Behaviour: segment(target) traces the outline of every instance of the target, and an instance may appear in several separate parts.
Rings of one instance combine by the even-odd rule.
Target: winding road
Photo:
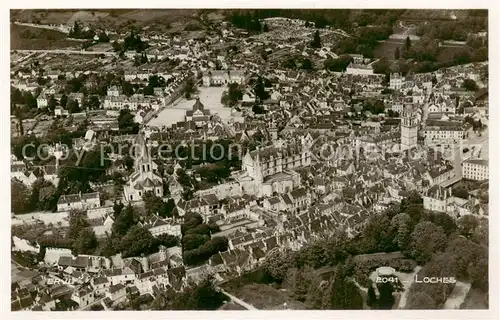
[[[90,51],[78,50],[69,50],[59,49],[55,49],[53,50],[11,50],[11,52],[24,53],[32,54],[35,53],[47,53],[64,54],[68,54],[93,55],[102,55],[100,54],[107,56],[117,56],[115,52]]]

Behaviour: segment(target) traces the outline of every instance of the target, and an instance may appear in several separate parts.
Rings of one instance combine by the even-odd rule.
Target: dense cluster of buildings
[[[198,213],[206,224],[217,225],[219,231],[210,234],[211,238],[221,236],[228,238],[228,250],[211,255],[203,265],[186,265],[181,247],[159,247],[156,253],[136,257],[79,255],[74,257],[69,249],[47,247],[44,262],[50,273],[20,271],[13,276],[12,308],[16,310],[55,310],[55,301],[68,296],[74,304],[66,309],[87,310],[96,304],[111,309],[140,295],[156,297],[169,288],[180,292],[190,283],[211,274],[220,282],[258,267],[272,250],[297,249],[340,228],[352,236],[358,234],[369,218],[416,192],[424,198],[424,209],[451,214],[455,219],[466,214],[487,219],[488,207],[472,191],[467,200],[452,195],[450,187],[462,180],[488,180],[487,134],[488,102],[460,89],[466,79],[480,79],[481,64],[461,66],[426,74],[392,74],[388,86],[381,75],[374,74],[372,65],[361,55],[353,55],[354,60],[343,74],[324,71],[308,72],[285,69],[273,61],[283,52],[303,52],[313,59],[334,53],[330,50],[304,48],[304,39],[291,40],[297,30],[307,30],[300,21],[286,22],[276,19],[267,21],[277,35],[273,42],[267,34],[238,39],[231,28],[209,40],[171,38],[166,50],[159,45],[146,53],[159,60],[169,51],[181,62],[174,70],[164,71],[138,67],[127,68],[119,82],[108,85],[97,107],[72,114],[71,129],[83,123],[90,134],[73,140],[73,149],[99,150],[100,142],[135,145],[135,154],[127,169],[127,158],[111,153],[107,177],[120,176],[123,182],[117,192],[108,192],[117,182],[111,178],[91,185],[92,192],[59,195],[56,213],[13,216],[16,225],[46,229],[49,237],[57,229],[67,227],[70,210],[80,210],[99,240],[112,233],[114,202],[120,202],[144,208],[143,196],[149,192],[165,201],[174,200],[172,218],[146,214],[137,224],[157,237],[167,234],[182,238],[181,226],[187,213]],[[152,150],[165,143],[187,145],[223,140],[242,147],[240,166],[227,165],[230,175],[209,184],[200,172],[216,172],[211,162],[190,164],[174,155],[161,160]],[[30,189],[39,178],[58,186],[59,160],[42,164],[12,157],[11,176]],[[160,111],[167,112],[173,101],[181,98],[186,81],[193,76],[201,86],[190,110],[184,110],[182,121],[162,126],[151,126],[148,121]],[[220,108],[199,97],[206,90],[223,87],[225,91],[232,82],[238,84],[243,97],[223,114]],[[54,122],[69,111],[58,105],[52,114],[40,114],[33,121],[21,120],[25,133],[43,137]],[[36,98],[38,108],[46,110],[52,97],[60,103],[62,89],[55,84],[45,87]],[[29,92],[38,72],[13,72],[12,86]],[[135,122],[141,124],[139,133],[122,133],[118,120],[122,109],[130,110]],[[267,99],[257,99],[252,80],[266,78]],[[167,80],[164,86],[153,88],[152,94],[143,94],[152,75],[158,75]],[[68,98],[84,105],[91,94],[69,93]],[[62,81],[70,76],[62,71],[43,74],[48,79]],[[121,79],[141,88],[132,94],[124,93]],[[105,75],[107,71],[92,69],[83,85],[93,87],[92,74]],[[460,147],[457,154],[447,157],[447,152],[470,143],[476,147],[469,152]],[[342,32],[326,30],[323,38],[342,36]],[[12,118],[12,131],[19,135],[19,119]],[[241,49],[231,56],[223,53],[236,44]],[[148,37],[153,44],[163,41],[160,35]],[[370,107],[374,104],[383,106],[383,111],[375,113]],[[268,64],[263,64],[262,50],[268,53]],[[32,246],[28,250],[36,252],[41,248]],[[55,221],[43,220],[55,216]]]

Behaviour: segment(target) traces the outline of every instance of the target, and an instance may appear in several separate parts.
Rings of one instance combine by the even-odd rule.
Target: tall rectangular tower
[[[412,114],[408,114],[404,113],[401,123],[401,149],[405,150],[414,148],[417,146],[418,132],[418,125],[415,118]]]

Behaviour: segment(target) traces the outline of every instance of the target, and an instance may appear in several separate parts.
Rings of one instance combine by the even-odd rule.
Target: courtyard
[[[170,126],[175,123],[185,121],[185,115],[186,111],[191,110],[197,99],[187,99],[183,97],[183,98],[177,100],[169,105],[154,118],[150,120],[149,125],[159,127],[166,126]],[[216,114],[223,120],[228,119],[231,115],[231,108],[224,107],[221,102],[222,93],[228,88],[224,87],[198,87],[198,92],[197,97],[199,97],[200,101],[204,106],[204,108],[210,110],[212,115]]]

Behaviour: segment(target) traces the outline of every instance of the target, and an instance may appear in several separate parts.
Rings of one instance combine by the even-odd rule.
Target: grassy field
[[[22,26],[11,24],[11,50],[29,50],[56,49],[69,48],[73,47],[77,48],[81,48],[81,43],[77,41],[67,40],[67,35],[59,31],[45,29]]]
[[[141,9],[115,9],[81,10],[77,9],[49,10],[27,10],[11,10],[11,20],[26,22],[45,24],[57,24],[72,25],[75,21],[79,21],[84,24],[90,24],[97,28],[109,28],[113,29],[118,28],[137,27],[141,28],[146,26],[158,29],[178,21],[182,23],[192,20],[197,10],[191,9],[169,9],[163,10]]]
[[[400,47],[400,51],[404,44],[402,40],[400,44],[398,40],[390,40],[390,42],[385,42],[379,43],[379,45],[375,48],[374,53],[375,57],[380,58],[385,56],[386,57],[390,60],[394,60],[394,55],[396,48]]]
[[[380,43],[374,50],[375,57],[380,58],[385,56],[390,60],[394,60],[394,55],[396,48],[400,47],[400,51],[404,45],[404,41],[400,40],[395,40],[391,39],[391,40]],[[458,45],[451,47],[441,47],[439,54],[437,58],[438,62],[444,62],[452,60],[455,53],[459,51],[463,46]]]
[[[422,9],[408,9],[398,18],[401,20],[451,20],[452,15],[457,19],[461,19],[466,18],[470,14],[465,10],[454,10],[444,9],[438,10],[434,9],[430,10]]]

